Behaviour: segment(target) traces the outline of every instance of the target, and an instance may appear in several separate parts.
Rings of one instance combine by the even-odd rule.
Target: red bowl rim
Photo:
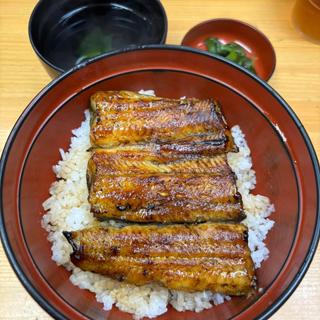
[[[274,48],[271,42],[267,36],[261,31],[255,27],[248,23],[240,20],[227,18],[214,18],[216,19],[211,19],[203,21],[194,26],[186,33],[181,42],[181,45],[186,46],[188,45],[185,42],[187,37],[193,32],[200,27],[207,24],[211,24],[217,22],[224,22],[241,25],[244,26],[257,34],[264,40],[265,44],[269,47],[272,57],[272,68],[269,70],[268,75],[262,80],[268,81],[274,73],[276,65],[276,56]],[[209,53],[212,55],[216,57],[217,56],[223,59],[226,59],[222,57],[214,54]]]
[[[231,65],[241,72],[246,74],[261,85],[276,98],[281,105],[287,112],[297,127],[300,132],[308,150],[312,163],[316,179],[317,199],[317,217],[313,232],[312,239],[302,265],[296,273],[296,275],[288,286],[276,300],[275,302],[256,318],[260,320],[267,319],[275,313],[287,300],[292,294],[300,283],[308,270],[316,251],[320,236],[320,168],[316,153],[309,137],[302,124],[292,109],[285,101],[272,87],[255,75],[234,63],[218,56],[214,56],[202,50],[189,47],[174,45],[145,45],[137,47],[116,50],[94,58],[90,59],[83,63],[76,66],[52,81],[38,93],[32,101],[28,105],[17,120],[9,135],[1,155],[0,164],[0,195],[4,186],[3,177],[8,155],[17,134],[24,121],[40,99],[53,87],[65,78],[90,64],[100,60],[108,58],[110,56],[132,51],[149,50],[160,50],[187,51],[191,53],[203,55],[219,60],[224,63]],[[16,259],[7,235],[6,227],[4,221],[3,202],[0,196],[0,236],[6,255],[13,270],[24,287],[38,304],[47,312],[56,319],[67,319],[64,315],[53,307],[48,301],[44,299],[24,273],[22,268]]]

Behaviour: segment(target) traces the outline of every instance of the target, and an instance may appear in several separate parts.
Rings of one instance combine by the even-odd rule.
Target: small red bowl
[[[237,20],[229,19],[211,19],[203,22],[195,26],[190,30],[187,33],[183,39],[181,45],[188,46],[199,49],[208,50],[204,42],[208,38],[215,37],[224,42],[235,42],[243,46],[247,53],[247,57],[254,59],[254,66],[259,77],[266,81],[270,79],[274,71],[276,63],[276,58],[274,49],[268,38],[261,32],[249,24]]]
[[[43,211],[42,203],[48,198],[50,185],[56,178],[51,167],[60,160],[59,148],[67,149],[70,143],[71,130],[79,126],[84,117],[84,112],[88,107],[90,95],[99,90],[125,90],[154,89],[158,95],[171,98],[185,96],[203,98],[214,97],[221,102],[226,118],[230,125],[239,124],[244,132],[250,147],[257,178],[256,192],[268,196],[275,205],[276,211],[270,218],[276,222],[267,239],[267,245],[270,250],[270,256],[257,271],[259,287],[264,288],[248,299],[240,297],[199,313],[193,312],[179,312],[169,306],[167,313],[156,318],[163,320],[226,320],[266,319],[282,305],[299,284],[310,264],[318,242],[320,230],[319,196],[320,173],[316,154],[302,125],[286,102],[265,82],[224,59],[210,55],[204,51],[178,46],[146,46],[140,48],[117,51],[89,61],[60,76],[39,93],[24,111],[12,130],[4,149],[0,163],[0,235],[10,263],[24,286],[39,304],[56,319],[69,319],[76,320],[93,319],[124,320],[133,318],[128,314],[120,311],[115,307],[110,311],[105,311],[92,293],[74,286],[69,282],[70,273],[65,269],[56,265],[51,259],[51,246],[47,238],[47,233],[41,226]]]

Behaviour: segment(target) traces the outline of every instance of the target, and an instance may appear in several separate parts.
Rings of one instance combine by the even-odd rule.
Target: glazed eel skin
[[[159,227],[154,225],[133,225],[120,228],[108,227],[94,227],[72,232],[64,232],[64,235],[72,246],[73,250],[71,257],[73,264],[83,270],[103,274],[115,279],[137,285],[142,285],[154,282],[159,283],[170,289],[182,290],[190,292],[208,290],[229,295],[249,295],[255,286],[254,266],[247,243],[247,228],[241,224],[205,223],[196,225],[172,225]]]
[[[95,149],[88,163],[87,178],[91,210],[98,219],[102,220],[111,218],[136,222],[187,223],[210,221],[241,221],[244,217],[241,195],[237,192],[235,176],[228,164],[225,153],[210,157],[202,156],[164,155],[157,149],[126,146],[109,149]]]
[[[121,145],[156,144],[161,148],[162,153],[200,154],[209,155],[237,150],[232,136],[217,102],[211,99],[199,100],[194,98],[176,99],[170,99],[144,95],[128,91],[101,91],[92,95],[90,101],[91,122],[90,139],[93,147],[109,148]]]

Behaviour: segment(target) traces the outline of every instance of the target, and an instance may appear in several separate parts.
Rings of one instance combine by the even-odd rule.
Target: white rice
[[[86,151],[90,148],[89,133],[89,113],[85,112],[85,119],[79,128],[72,131],[71,145],[67,153],[60,149],[61,159],[53,168],[58,180],[51,185],[50,192],[51,197],[42,204],[47,213],[43,216],[42,225],[49,232],[48,239],[52,244],[52,258],[58,265],[62,265],[73,273],[70,277],[72,283],[80,288],[89,290],[95,294],[97,301],[102,303],[105,310],[110,310],[113,304],[123,311],[132,313],[135,319],[146,317],[155,317],[166,312],[169,303],[178,311],[192,310],[198,312],[222,303],[230,297],[208,291],[190,293],[167,289],[156,284],[141,286],[132,285],[117,281],[101,275],[83,271],[73,265],[70,260],[71,247],[63,236],[62,231],[66,230],[70,231],[77,230],[97,224],[92,214],[87,200],[88,194],[86,179],[86,168],[90,153]],[[232,134],[239,149],[239,153],[228,153],[228,161],[237,177],[237,184],[239,191],[242,195],[245,212],[248,217],[243,221],[249,227],[249,245],[256,268],[260,267],[262,262],[268,258],[269,251],[264,243],[267,233],[275,223],[267,218],[275,209],[267,197],[260,195],[254,195],[249,192],[255,187],[256,181],[248,146],[239,126],[234,126],[232,130]],[[110,221],[110,225],[117,225],[117,222]]]

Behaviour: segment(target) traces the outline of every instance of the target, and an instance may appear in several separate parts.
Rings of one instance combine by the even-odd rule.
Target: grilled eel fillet
[[[151,225],[132,225],[121,228],[107,227],[94,227],[72,232],[64,232],[64,235],[72,246],[73,250],[71,257],[73,264],[83,270],[103,274],[115,279],[137,285],[142,285],[154,282],[159,283],[170,289],[189,291],[198,291],[209,290],[229,295],[248,295],[255,286],[254,268],[247,242],[247,228],[241,224],[227,224],[205,223],[196,225],[171,225],[162,227]]]
[[[151,143],[158,144],[163,152],[174,152],[184,154],[199,154],[208,155],[236,150],[231,133],[224,119],[219,106],[216,102],[210,99],[206,100],[190,99],[169,99],[143,95],[128,91],[108,91],[106,92],[98,92],[91,96],[91,126],[90,137],[92,146],[107,148],[123,145],[130,145]]]
[[[228,164],[226,154],[220,154],[213,157],[198,156],[188,157],[181,155],[170,157],[163,155],[156,150],[132,147],[128,147],[94,150],[88,164],[87,176],[89,192],[89,202],[91,206],[91,210],[97,218],[101,220],[111,218],[137,222],[150,222],[173,223],[213,221],[240,221],[245,217],[242,207],[241,195],[237,192],[235,176]]]

